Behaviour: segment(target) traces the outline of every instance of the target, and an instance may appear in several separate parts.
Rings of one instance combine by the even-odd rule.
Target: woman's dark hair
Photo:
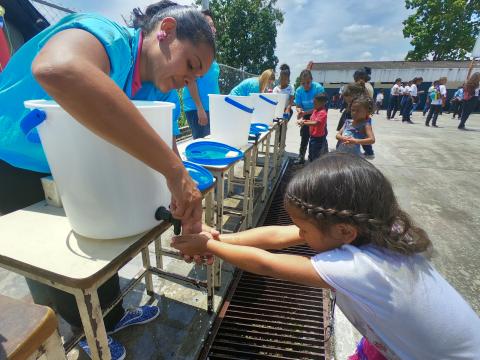
[[[316,221],[320,229],[328,231],[330,226],[341,223],[351,224],[357,228],[359,234],[352,245],[358,246],[371,244],[409,255],[425,251],[431,247],[430,239],[424,230],[414,225],[408,215],[400,209],[390,183],[378,169],[366,160],[355,155],[337,152],[325,155],[316,160],[296,174],[287,186],[285,198],[286,205],[294,206],[303,212],[306,218]]]
[[[307,69],[306,69],[302,70],[302,71],[300,75],[300,79],[303,80],[307,78],[312,80],[313,78],[311,71]]]
[[[206,10],[202,10],[201,12],[204,16],[208,16],[209,17],[213,20],[214,20],[213,13],[208,9],[204,9]]]
[[[134,8],[131,17],[131,23],[134,28],[141,28],[144,34],[148,34],[154,30],[158,22],[167,17],[171,17],[175,19],[177,23],[176,31],[176,35],[179,40],[188,40],[194,44],[203,43],[209,46],[215,51],[215,42],[213,34],[203,14],[199,11],[192,7],[180,5],[172,1],[167,0],[163,0],[148,6],[143,13],[139,8]]]
[[[400,79],[402,78],[397,78],[395,81],[395,83],[403,81]]]

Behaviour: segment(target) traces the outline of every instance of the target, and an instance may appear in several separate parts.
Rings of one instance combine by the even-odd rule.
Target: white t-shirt
[[[403,95],[405,91],[405,87],[401,86],[399,88],[399,94],[402,95]]]
[[[273,93],[281,93],[286,94],[292,96],[296,95],[295,94],[294,88],[289,84],[286,88],[282,89],[279,84],[273,89]]]
[[[416,84],[412,84],[410,87],[410,94],[411,96],[416,97],[418,94],[418,90]]]
[[[318,254],[310,260],[322,279],[335,289],[338,306],[354,326],[389,359],[420,359],[424,360],[453,359],[480,359],[480,319],[460,295],[439,274],[422,255],[406,256],[370,245],[359,247],[345,245],[339,248]]]
[[[382,93],[378,93],[376,97],[376,102],[379,103],[383,102],[384,96]]]
[[[439,88],[441,96],[440,98],[431,102],[432,105],[441,105],[442,103],[442,97],[446,96],[447,95],[447,91],[445,85],[439,85]]]
[[[404,89],[404,90],[403,94],[405,95],[409,95],[410,93],[410,86],[407,85]]]
[[[400,86],[396,84],[391,88],[390,94],[394,96],[397,95],[399,95],[400,90]]]

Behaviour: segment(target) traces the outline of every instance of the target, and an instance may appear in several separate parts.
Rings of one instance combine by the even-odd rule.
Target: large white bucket
[[[170,197],[165,178],[159,173],[122,150],[99,137],[78,122],[53,101],[33,100],[24,102],[26,107],[32,109],[40,109],[46,113],[46,119],[38,125],[37,129],[53,176],[59,190],[66,214],[74,231],[86,237],[100,239],[110,239],[131,236],[148,230],[159,224],[154,215],[159,206],[168,206]],[[175,104],[162,102],[133,101],[133,103],[152,127],[171,148],[172,139],[172,114]]]
[[[290,95],[282,93],[277,93],[278,97],[278,103],[275,109],[275,118],[283,118],[284,111],[288,104],[288,101],[290,97]]]
[[[271,125],[275,116],[275,112],[278,102],[279,94],[273,93],[252,93],[251,95],[254,99],[254,111],[252,115],[252,123],[260,123],[267,124]]]
[[[248,144],[248,139],[250,130],[251,118],[253,111],[253,98],[249,96],[239,96],[225,95],[209,94],[210,124],[210,130],[213,139],[237,148],[241,148]]]

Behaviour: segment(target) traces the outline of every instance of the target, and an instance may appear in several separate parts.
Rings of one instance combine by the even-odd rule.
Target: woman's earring
[[[162,41],[166,39],[167,37],[167,33],[165,31],[161,30],[157,32],[157,37],[158,41]]]

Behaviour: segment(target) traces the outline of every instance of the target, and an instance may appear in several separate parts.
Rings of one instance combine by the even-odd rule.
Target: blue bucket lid
[[[211,173],[206,169],[199,165],[186,161],[182,161],[189,174],[197,185],[199,191],[203,191],[211,187],[214,183],[214,179]]]
[[[250,133],[255,134],[262,133],[260,132],[265,132],[269,130],[269,125],[261,123],[252,123],[250,127]]]
[[[188,160],[197,164],[216,166],[226,166],[244,157],[244,155],[242,151],[226,144],[212,141],[200,141],[189,144],[186,148],[185,153]]]

